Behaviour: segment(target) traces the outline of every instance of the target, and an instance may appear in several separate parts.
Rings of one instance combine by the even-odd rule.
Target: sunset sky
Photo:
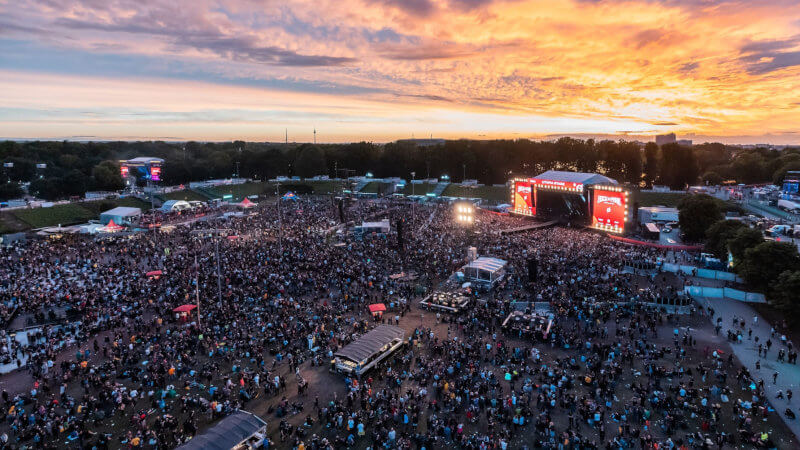
[[[314,127],[321,142],[369,140],[379,142],[411,137],[476,138],[536,138],[562,134],[647,136],[671,131],[696,141],[800,143],[800,7],[797,0],[750,1],[672,0],[603,1],[437,0],[0,0],[0,138],[219,140],[283,141],[286,127],[291,141],[311,141]]]

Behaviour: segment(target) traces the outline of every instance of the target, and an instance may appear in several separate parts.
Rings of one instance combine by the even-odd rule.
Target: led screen
[[[627,213],[627,201],[625,192],[615,191],[600,189],[595,189],[593,198],[592,227],[614,232],[623,232]]]
[[[123,165],[123,166],[120,167],[121,175],[123,178],[127,177],[129,173],[129,169],[128,167]]]
[[[530,181],[516,181],[514,184],[514,194],[513,209],[514,213],[526,215],[535,215],[535,202],[533,196],[533,190]]]
[[[151,181],[160,181],[160,177],[161,169],[159,166],[152,166],[150,172],[150,177]]]

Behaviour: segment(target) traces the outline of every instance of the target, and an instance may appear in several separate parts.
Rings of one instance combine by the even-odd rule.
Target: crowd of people
[[[294,201],[265,202],[242,217],[209,214],[165,232],[151,231],[96,239],[78,236],[29,241],[0,249],[0,318],[9,321],[13,311],[39,324],[24,340],[3,331],[0,357],[10,370],[0,377],[5,418],[0,426],[0,448],[175,448],[237,409],[252,411],[268,421],[267,448],[543,448],[718,448],[737,444],[780,449],[776,437],[797,444],[771,408],[760,384],[728,354],[703,351],[694,329],[710,325],[704,308],[683,316],[668,308],[681,294],[667,278],[636,275],[624,270],[623,262],[668,257],[660,250],[628,246],[586,230],[558,227],[506,235],[497,231],[517,226],[516,219],[480,211],[473,229],[456,226],[448,205],[360,199],[343,207],[348,222],[387,217],[392,224],[403,221],[403,234],[350,235],[330,197]],[[471,307],[457,315],[426,313],[415,305],[462,266],[469,246],[509,262],[508,275],[490,292],[471,291]],[[400,353],[360,379],[329,373],[334,353],[380,322],[390,322],[407,330],[407,344]],[[530,309],[546,304],[555,323],[547,337],[522,338],[502,331],[500,323],[512,309]],[[379,321],[371,316],[366,306],[375,302],[394,305]],[[538,260],[538,276],[530,281],[526,261]],[[172,311],[184,303],[197,307],[186,314]],[[413,271],[414,277],[392,276]]]

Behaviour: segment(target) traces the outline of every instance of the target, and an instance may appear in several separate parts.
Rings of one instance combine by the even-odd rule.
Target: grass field
[[[189,189],[187,189],[180,191],[175,191],[157,196],[163,198],[165,201],[170,200],[203,201],[204,202],[209,200],[207,197],[199,193]]]
[[[32,228],[38,228],[59,225],[70,225],[98,218],[99,215],[77,203],[70,203],[72,204],[58,205],[47,208],[21,209],[10,212],[15,216],[22,221],[28,224]]]
[[[10,233],[45,227],[56,226],[60,224],[64,226],[81,223],[93,219],[98,219],[101,212],[120,206],[135,207],[147,210],[151,206],[146,202],[134,197],[127,197],[122,199],[114,199],[56,205],[48,208],[19,209],[4,212],[0,214],[0,233]]]
[[[506,203],[509,201],[509,191],[507,187],[503,186],[487,186],[467,187],[455,184],[449,184],[442,194],[442,196],[449,197],[479,198],[493,202]]]
[[[404,188],[404,189],[399,192],[405,195],[424,195],[435,190],[437,184],[428,183],[418,184],[414,184],[412,188],[412,183],[407,183]]]
[[[673,193],[651,192],[640,192],[638,197],[640,206],[647,207],[654,206],[677,207],[678,203],[689,194],[683,193]]]
[[[249,182],[238,185],[225,185],[206,188],[205,191],[218,198],[224,198],[225,195],[232,195],[234,201],[240,201],[245,197],[253,195],[263,195],[266,189],[271,186],[268,184],[257,182]]]

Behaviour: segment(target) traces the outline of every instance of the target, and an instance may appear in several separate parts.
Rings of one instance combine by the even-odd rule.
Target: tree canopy
[[[708,195],[703,194],[701,195],[692,195],[685,198],[678,204],[679,214],[679,225],[687,240],[694,241],[699,241],[706,237],[707,230],[715,223],[723,219],[723,214],[719,205],[719,201]]]

